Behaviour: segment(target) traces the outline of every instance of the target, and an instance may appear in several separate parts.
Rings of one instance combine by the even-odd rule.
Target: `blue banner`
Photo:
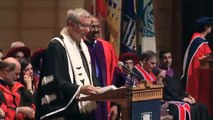
[[[136,49],[136,39],[135,32],[136,24],[135,17],[136,19],[135,7],[134,0],[124,0],[123,3],[122,11],[123,15],[122,20],[122,25],[121,42],[121,53],[135,51]]]
[[[155,36],[154,18],[153,9],[153,5],[152,0],[138,0],[137,9],[137,15],[141,20],[143,24],[144,25],[140,27],[140,32],[141,32],[143,36],[147,37],[151,37]]]
[[[154,18],[153,1],[154,0],[138,0],[137,7],[137,15],[140,20],[140,24],[141,22],[142,24],[139,29],[140,33],[139,34],[139,46],[141,47],[140,50],[141,50],[140,53],[144,52],[148,50],[152,50],[152,51],[156,52],[156,46],[155,35]]]

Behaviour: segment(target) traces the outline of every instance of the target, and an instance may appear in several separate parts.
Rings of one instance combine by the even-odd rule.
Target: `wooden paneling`
[[[59,13],[59,17],[60,15],[59,20],[59,26],[62,27],[66,24],[66,18],[67,10],[60,10]]]
[[[42,47],[46,47],[49,40],[51,40],[54,36],[54,30],[52,29],[30,29],[32,30],[25,29],[27,30],[23,30],[21,34],[23,39],[23,41],[27,46],[31,46],[31,49],[41,48]],[[43,38],[42,39],[42,40],[39,39]],[[33,46],[32,44],[33,42]]]
[[[14,28],[16,26],[17,16],[17,12],[14,10],[8,10],[2,9],[4,10],[0,10],[0,17],[1,15],[0,22],[0,29]]]
[[[35,28],[40,27],[40,28],[44,27],[44,28],[48,27],[52,27],[55,25],[53,24],[57,24],[59,23],[55,23],[54,15],[55,17],[55,14],[52,9],[46,9],[44,10],[40,9],[38,10],[33,10],[23,11],[22,16],[22,27],[25,28],[33,27]]]
[[[16,34],[16,30],[12,29],[0,29],[0,48],[3,49],[4,53],[6,54],[7,51],[10,46],[12,41],[16,41],[20,39],[16,39],[18,38],[17,32]]]
[[[84,0],[59,0],[59,8],[62,9],[66,9],[64,10],[77,8],[79,7],[83,7],[84,5]]]
[[[19,40],[25,42],[27,46],[33,50],[38,47],[45,47],[49,41],[53,36],[58,35],[61,29],[65,25],[65,21],[66,13],[68,9],[73,9],[79,7],[84,7],[84,4],[89,1],[83,2],[86,0],[0,0],[0,17],[1,15],[0,24],[0,46],[5,52],[9,49],[11,42]],[[156,35],[157,51],[164,49],[172,49],[175,54],[181,57],[180,48],[181,50],[181,35],[182,30],[181,21],[181,11],[182,9],[179,0],[165,0],[159,1],[155,0],[154,4],[156,14],[155,12],[156,31]],[[174,61],[182,61],[180,57],[179,59]],[[176,48],[178,44],[180,47]]]
[[[175,69],[178,76],[180,76],[182,68],[182,24],[182,8],[181,1],[179,0],[164,0],[162,1],[155,1],[155,5],[157,5],[155,12],[158,12],[156,13],[155,14],[155,21],[157,22],[156,31],[156,38],[157,54],[160,50],[164,49],[167,49],[172,51],[173,57],[173,66]]]
[[[23,5],[22,3],[23,9],[39,9],[37,8],[44,9],[52,9],[55,5],[55,1],[58,1],[56,0],[23,0]]]
[[[31,49],[33,50],[39,47],[46,47],[47,43],[56,35],[58,35],[61,29],[65,24],[65,18],[67,10],[79,7],[83,7],[84,5],[84,0],[0,0],[0,17],[1,15],[0,24],[0,48],[4,50],[6,55],[6,53],[10,47],[10,44],[14,41],[18,41],[16,40],[22,41]]]
[[[0,0],[0,9],[3,8],[12,8],[16,7],[16,0]]]

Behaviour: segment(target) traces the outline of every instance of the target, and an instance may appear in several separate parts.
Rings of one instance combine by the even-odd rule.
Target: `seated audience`
[[[16,48],[11,48],[8,52],[6,56],[7,57],[12,57],[18,60],[22,59],[23,58],[29,59],[31,55],[31,52],[29,48],[27,47],[14,47]]]
[[[34,107],[32,104],[31,96],[33,96],[28,92],[26,91],[24,86],[20,83],[16,81],[19,77],[20,69],[21,67],[19,62],[15,59],[11,57],[9,58],[7,58],[1,62],[0,63],[0,106],[1,110],[0,117],[2,117],[6,120],[24,120],[32,118],[34,118],[35,111],[34,111],[32,107]],[[2,109],[3,111],[3,112],[1,111]]]

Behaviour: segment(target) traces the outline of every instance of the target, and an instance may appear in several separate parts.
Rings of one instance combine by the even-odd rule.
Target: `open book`
[[[113,90],[118,89],[118,88],[113,85],[109,85],[109,86],[102,87],[99,89],[98,90],[99,92],[97,93],[104,93],[104,92]]]

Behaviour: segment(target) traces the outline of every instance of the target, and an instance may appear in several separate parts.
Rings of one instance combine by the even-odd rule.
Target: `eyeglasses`
[[[83,23],[76,22],[77,25],[82,29],[89,29],[90,27],[90,25],[86,24],[81,24]]]
[[[133,65],[133,62],[124,62],[125,65]]]
[[[99,25],[92,25],[91,24],[90,29],[100,29],[102,27]]]

